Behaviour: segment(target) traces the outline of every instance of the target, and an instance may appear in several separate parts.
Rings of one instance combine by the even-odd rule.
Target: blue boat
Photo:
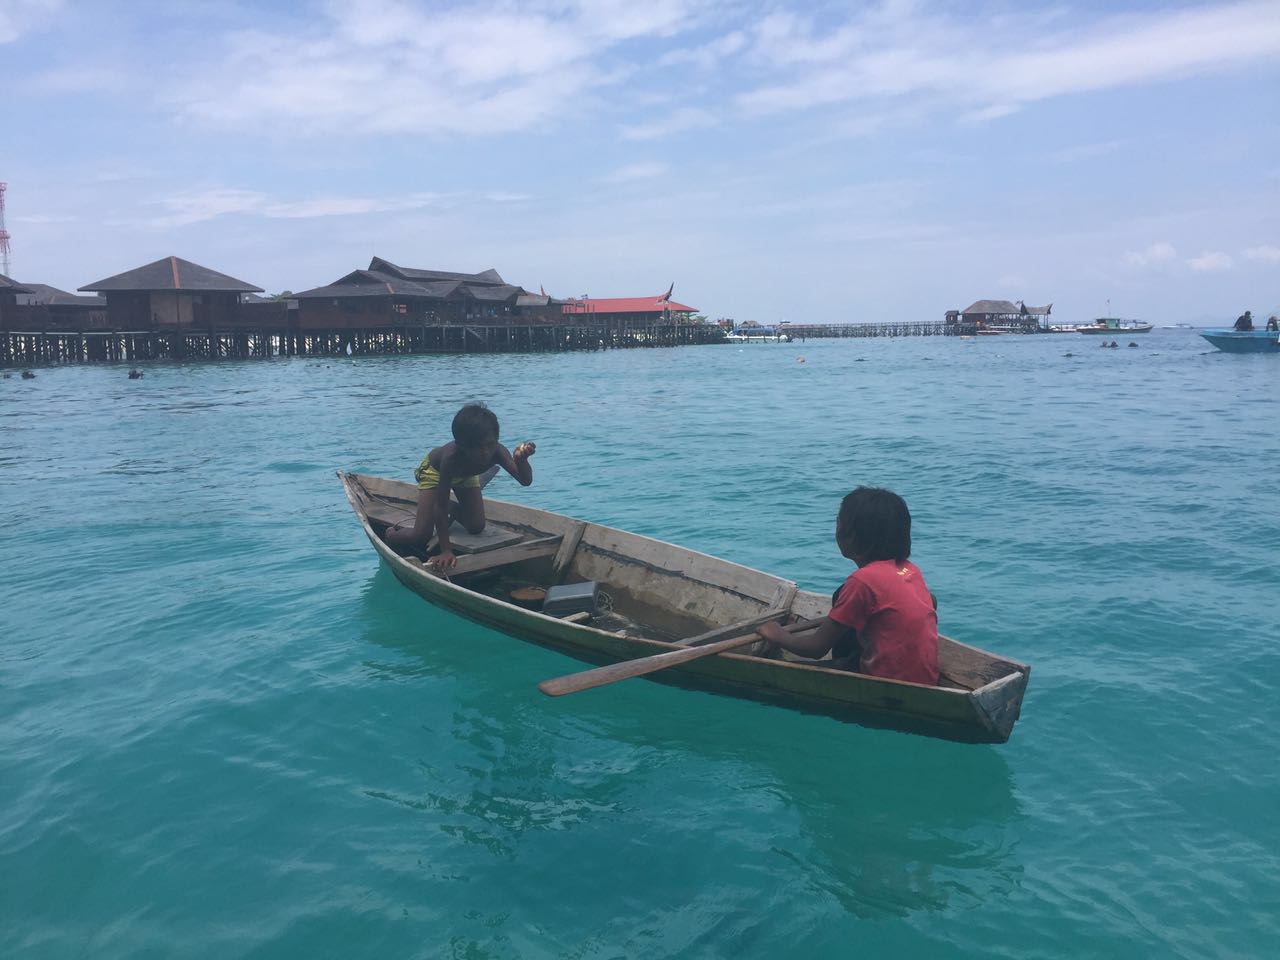
[[[1271,353],[1280,354],[1280,332],[1269,330],[1238,331],[1225,328],[1221,329],[1206,329],[1200,334],[1218,349],[1226,352],[1245,353]]]

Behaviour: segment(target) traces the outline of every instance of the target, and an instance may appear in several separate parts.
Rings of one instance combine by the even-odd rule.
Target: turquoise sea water
[[[569,355],[372,358],[155,366],[134,382],[120,366],[53,370],[0,384],[0,957],[74,957],[1236,957],[1269,956],[1280,941],[1280,575],[1280,358],[1218,354],[1190,331],[1157,331],[1115,351],[1083,337],[829,341]],[[943,632],[1034,665],[1022,718],[1006,746],[967,746],[884,732],[638,681],[551,701],[534,684],[576,664],[428,607],[381,569],[333,475],[339,467],[406,478],[461,402],[483,398],[500,414],[504,440],[537,439],[532,488],[500,477],[487,492],[684,544],[828,590],[848,572],[831,539],[839,496],[860,482],[896,488],[914,509],[915,558],[938,597]]]

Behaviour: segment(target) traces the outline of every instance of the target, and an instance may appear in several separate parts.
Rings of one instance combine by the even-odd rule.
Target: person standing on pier
[[[537,447],[531,440],[520,444],[512,452],[498,442],[499,424],[496,415],[482,403],[472,403],[461,408],[452,420],[453,441],[431,450],[415,471],[419,492],[416,520],[412,528],[406,529],[396,525],[386,530],[382,539],[394,549],[425,551],[434,531],[438,539],[439,552],[429,563],[441,572],[452,568],[456,562],[449,536],[450,523],[456,518],[471,535],[483,532],[486,522],[481,489],[501,467],[525,487],[534,481],[529,459]],[[458,499],[451,505],[450,492]]]

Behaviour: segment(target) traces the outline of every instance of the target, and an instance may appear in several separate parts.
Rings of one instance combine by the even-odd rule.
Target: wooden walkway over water
[[[182,361],[286,357],[318,357],[350,355],[385,355],[431,353],[463,354],[476,353],[548,352],[656,347],[726,343],[724,331],[714,324],[668,324],[623,328],[584,324],[512,325],[447,324],[360,329],[310,330],[257,329],[157,331],[0,331],[0,367],[12,367],[105,362]],[[865,324],[791,324],[782,329],[793,339],[941,336],[974,336],[974,325],[962,323],[895,321]]]
[[[891,321],[878,323],[824,324],[789,324],[783,328],[793,339],[889,337],[939,336],[968,336],[976,333],[973,323],[947,323],[943,321]]]
[[[174,361],[332,356],[381,355],[432,353],[560,352],[569,351],[676,346],[724,342],[722,330],[711,324],[664,324],[624,329],[592,325],[492,325],[462,324],[316,331],[264,329],[148,331],[0,331],[0,367],[107,362]]]

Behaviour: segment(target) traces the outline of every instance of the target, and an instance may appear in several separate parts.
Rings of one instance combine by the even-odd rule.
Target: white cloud
[[[959,119],[963,124],[980,124],[1012,115],[1021,109],[1020,105],[1015,103],[997,103],[982,108],[962,114]]]
[[[128,90],[132,82],[125,73],[113,66],[78,66],[63,67],[32,76],[23,86],[24,91],[39,95],[70,95],[118,93]]]
[[[53,20],[64,4],[62,0],[0,0],[0,44],[10,43],[29,32],[39,29]]]
[[[612,48],[640,39],[666,39],[692,22],[697,10],[693,0],[652,0],[640,5],[617,0],[495,2],[472,6],[429,6],[398,0],[329,0],[318,23],[283,33],[250,30],[230,35],[227,60],[205,66],[202,75],[179,90],[173,105],[183,117],[230,127],[259,123],[295,125],[303,132],[406,133],[481,135],[533,129],[611,80]]]
[[[164,209],[164,213],[146,220],[146,226],[164,229],[207,221],[230,215],[246,215],[272,219],[310,219],[333,216],[344,216],[407,211],[436,206],[452,206],[465,200],[470,203],[480,201],[507,203],[523,198],[518,195],[495,193],[470,196],[418,193],[400,197],[385,198],[329,195],[295,200],[279,200],[261,192],[229,188],[215,188],[165,197],[153,202]]]
[[[1121,146],[1121,141],[1117,140],[1103,142],[1082,144],[1062,149],[1051,155],[1051,159],[1059,163],[1072,163],[1080,160],[1091,159],[1112,154]]]
[[[32,214],[19,216],[12,218],[15,223],[31,225],[58,224],[63,224],[76,222],[77,218],[71,215],[51,214]]]
[[[665,163],[657,162],[641,162],[624,166],[601,178],[608,183],[621,183],[653,178],[661,176],[667,172],[668,167]]]
[[[1188,259],[1187,264],[1193,270],[1199,272],[1215,272],[1228,270],[1234,267],[1234,261],[1228,254],[1217,251],[1203,251],[1200,256]]]
[[[717,121],[715,115],[705,110],[690,107],[675,110],[665,117],[648,124],[626,126],[622,128],[621,136],[623,140],[645,141],[658,140],[688,130],[713,126]]]
[[[1176,259],[1177,255],[1176,247],[1167,242],[1156,242],[1139,251],[1129,251],[1124,255],[1125,262],[1131,266],[1142,268],[1168,263]]]
[[[1246,259],[1266,263],[1280,263],[1280,246],[1270,245],[1263,245],[1249,248],[1242,252],[1242,256]]]
[[[768,16],[757,23],[752,51],[757,59],[782,75],[778,82],[758,87],[738,98],[744,109],[760,112],[794,110],[879,97],[927,96],[938,101],[970,105],[963,117],[974,122],[1006,115],[1020,105],[1058,96],[1158,81],[1200,72],[1238,68],[1280,55],[1280,20],[1274,0],[1110,17],[1083,28],[1040,15],[948,18],[913,3],[890,3],[834,26],[787,12]]]
[[[664,68],[690,66],[699,70],[708,71],[722,68],[725,60],[744,50],[750,44],[747,35],[741,31],[736,30],[696,48],[675,49],[664,54],[658,59],[658,66]]]

